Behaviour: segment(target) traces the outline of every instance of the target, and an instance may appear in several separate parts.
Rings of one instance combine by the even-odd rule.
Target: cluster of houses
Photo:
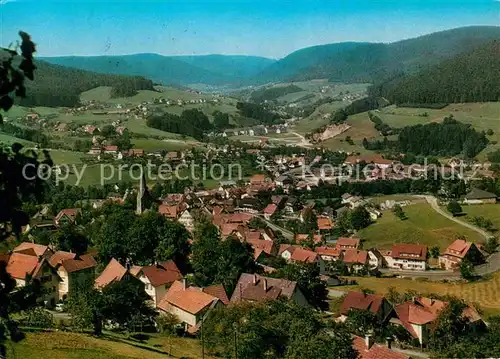
[[[437,299],[424,297],[414,297],[409,300],[399,304],[394,304],[388,301],[385,297],[374,294],[367,294],[359,292],[350,292],[344,297],[337,322],[345,322],[355,311],[370,311],[382,326],[394,326],[402,328],[417,346],[426,346],[428,342],[431,329],[436,322],[441,311],[447,306],[448,302]],[[469,331],[479,330],[485,326],[485,324],[477,310],[472,306],[467,306],[463,311],[462,315],[467,321]]]
[[[271,126],[260,125],[248,128],[232,129],[228,129],[222,132],[218,133],[212,133],[208,135],[221,137],[242,136],[264,136],[268,134],[277,134],[286,133],[288,130],[288,123],[277,125],[269,125]]]

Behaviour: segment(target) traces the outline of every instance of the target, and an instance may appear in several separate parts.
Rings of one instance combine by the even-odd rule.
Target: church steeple
[[[137,204],[136,213],[139,215],[143,213],[144,209],[144,205],[143,200],[147,191],[147,187],[145,173],[143,169],[141,169],[142,173],[139,184],[139,189],[137,195]]]

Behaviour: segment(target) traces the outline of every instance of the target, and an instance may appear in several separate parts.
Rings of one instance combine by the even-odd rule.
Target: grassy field
[[[27,147],[31,147],[35,146],[35,143],[25,140],[14,137],[8,134],[0,133],[0,143],[7,144],[5,145],[10,145],[14,143],[19,143]]]
[[[358,235],[364,242],[363,244],[364,248],[376,247],[379,248],[390,248],[393,243],[417,243],[432,246],[439,246],[442,250],[446,247],[461,235],[465,236],[469,240],[475,242],[481,242],[483,239],[479,234],[452,221],[438,214],[427,204],[417,204],[404,207],[404,211],[409,219],[403,221],[393,215],[392,211],[385,211],[382,217],[375,223],[364,229],[359,231]]]
[[[76,152],[63,150],[51,150],[50,149],[49,154],[54,164],[77,164],[81,163],[81,159],[84,157],[89,156],[85,154],[80,152]]]
[[[466,205],[462,206],[463,212],[467,214],[467,216],[462,218],[469,220],[473,217],[477,216],[481,216],[492,221],[496,229],[500,230],[500,204],[486,204],[484,205]]]
[[[186,141],[177,140],[167,141],[152,139],[145,139],[139,138],[137,139],[132,139],[131,141],[134,146],[134,148],[143,149],[147,152],[151,152],[159,150],[163,150],[172,151],[181,150],[190,146]]]
[[[349,117],[346,123],[353,127],[340,135],[321,143],[321,145],[329,149],[338,150],[342,150],[348,152],[357,152],[364,153],[371,152],[363,149],[362,142],[363,138],[371,139],[380,138],[379,134],[375,129],[372,122],[369,120],[368,113],[364,111],[364,113],[357,114]],[[354,142],[353,146],[343,140],[348,136],[350,136]]]
[[[453,295],[463,299],[470,303],[478,303],[485,311],[485,315],[500,315],[500,271],[493,274],[491,279],[474,283],[461,283],[457,284],[451,283],[425,282],[416,280],[392,278],[382,278],[366,277],[354,278],[360,284],[356,286],[335,287],[335,289],[348,291],[350,290],[359,291],[364,288],[373,290],[380,294],[386,294],[391,286],[400,292],[405,292],[409,290],[413,290],[425,295],[425,294],[434,293],[442,295]]]
[[[27,338],[19,343],[10,345],[7,355],[8,358],[40,358],[63,359],[140,359],[144,358],[153,359],[158,359],[168,357],[168,355],[136,347],[125,343],[96,338],[86,334],[60,332],[56,333],[31,333],[27,334]],[[149,340],[147,344],[152,345],[156,344],[157,349],[168,352],[172,349],[172,356],[175,358],[201,358],[201,348],[198,341],[193,339],[179,338],[172,338],[171,343],[169,338],[156,336]],[[212,359],[212,357],[205,355],[206,359]]]

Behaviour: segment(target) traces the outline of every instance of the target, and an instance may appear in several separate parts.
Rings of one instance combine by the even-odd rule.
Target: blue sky
[[[451,28],[472,25],[500,25],[500,0],[308,0],[241,0],[237,1],[221,0],[144,0],[140,1],[124,0],[58,0],[0,0],[0,43],[4,46],[15,40],[19,29],[29,32],[38,45],[38,56],[85,55],[110,55],[151,52],[167,55],[233,54],[253,55],[280,58],[295,50],[312,45],[346,41],[390,42]]]

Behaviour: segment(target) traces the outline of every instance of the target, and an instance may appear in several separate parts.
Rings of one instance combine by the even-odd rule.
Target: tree
[[[34,151],[25,153],[21,152],[22,146],[14,143],[11,148],[0,148],[0,243],[13,233],[19,238],[22,226],[28,224],[28,217],[22,210],[23,203],[29,198],[41,198],[44,186],[43,182],[39,176],[34,176],[35,180],[28,180],[29,176],[36,174],[40,164]],[[20,47],[21,52],[20,57],[16,50],[2,48],[1,50],[4,54],[0,67],[0,108],[4,111],[9,111],[13,105],[15,96],[22,99],[26,97],[25,78],[33,80],[36,67],[34,63],[33,55],[36,50],[35,45],[28,34],[22,31],[18,33],[22,41]],[[13,310],[11,306],[12,291],[15,287],[15,282],[6,271],[6,262],[0,262],[0,357],[6,357],[5,340],[10,339],[18,342],[22,337],[15,321],[11,319],[10,314]],[[17,294],[17,306],[25,305],[25,298]],[[22,170],[26,164],[30,164],[34,167],[24,176]],[[52,162],[48,157],[45,162],[51,166]],[[3,118],[0,114],[0,124],[4,123]]]
[[[218,264],[215,259],[218,258],[220,239],[217,227],[207,221],[199,224],[195,229],[194,242],[192,246],[192,252],[191,263],[194,274],[194,281],[200,286],[208,286],[214,282],[218,271]]]
[[[253,250],[248,243],[243,243],[237,238],[230,237],[219,243],[218,252],[218,256],[216,257],[217,265],[217,272],[213,284],[222,283],[226,290],[231,293],[234,289],[234,287],[240,276],[243,272],[250,273],[255,272],[255,263],[253,259]]]
[[[484,246],[484,250],[489,253],[494,253],[499,245],[498,240],[496,237],[490,237],[486,242]]]
[[[358,335],[363,336],[367,333],[373,333],[375,329],[382,326],[380,322],[379,324],[377,318],[370,310],[351,310],[348,317],[346,321],[346,325],[350,328],[350,330]]]
[[[87,250],[89,243],[88,237],[81,233],[78,229],[75,224],[70,223],[62,226],[53,234],[51,239],[51,243],[56,246],[59,250],[64,251],[76,253],[77,255],[84,254]]]
[[[461,213],[462,213],[462,208],[458,202],[456,201],[450,201],[447,206],[447,210],[454,216],[456,216]]]
[[[213,120],[214,126],[218,129],[224,129],[228,127],[229,127],[229,123],[230,121],[229,116],[227,113],[223,113],[220,111],[215,111],[212,116],[213,116]]]
[[[141,282],[133,280],[125,280],[123,281],[115,282],[104,288],[102,292],[103,300],[103,304],[100,310],[103,318],[119,325],[120,327],[135,331],[137,322],[150,325],[154,323],[154,319],[157,314],[156,310],[149,304],[150,298],[144,289],[144,285]],[[137,319],[139,316],[139,322]]]
[[[221,355],[225,354],[227,358],[250,358],[254,359],[277,358],[297,359],[330,358],[343,358],[352,359],[357,358],[357,353],[352,347],[352,338],[344,324],[333,324],[329,326],[311,309],[300,307],[292,302],[277,300],[268,303],[256,304],[243,302],[232,306],[218,308],[210,312],[204,326],[204,336],[206,345],[210,352]]]
[[[475,276],[475,272],[473,264],[468,260],[467,259],[463,259],[460,264],[460,274],[462,278],[469,280],[473,279]]]
[[[405,213],[400,205],[395,205],[393,209],[393,211],[394,215],[402,220],[406,220],[407,218],[406,214]]]
[[[114,126],[112,125],[106,125],[102,127],[100,131],[101,136],[108,138],[115,137],[116,135],[116,131]]]
[[[430,248],[429,252],[431,257],[434,258],[438,258],[440,254],[440,248],[436,246],[435,246],[431,248]]]
[[[445,308],[441,310],[431,328],[429,339],[430,347],[436,350],[448,347],[461,340],[461,338],[467,335],[469,319],[462,314],[467,305],[461,300],[455,298],[451,298]]]
[[[291,263],[271,274],[272,277],[279,278],[283,278],[292,281],[296,281],[299,288],[306,298],[310,305],[318,309],[327,310],[328,306],[328,292],[326,284],[321,278],[318,266],[314,264]]]
[[[357,207],[353,210],[349,212],[349,217],[350,227],[355,230],[359,230],[365,228],[371,224],[371,220],[369,212],[367,211],[365,207],[361,206],[360,206],[358,207]]]

